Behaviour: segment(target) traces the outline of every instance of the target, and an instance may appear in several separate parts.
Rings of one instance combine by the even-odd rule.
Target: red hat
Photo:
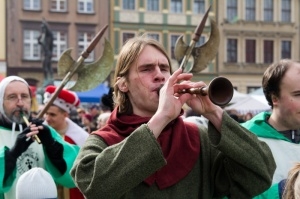
[[[80,101],[76,93],[65,89],[62,89],[55,100],[54,100],[53,104],[59,107],[69,113],[70,113],[71,109],[77,107],[80,103]],[[52,85],[46,87],[44,95],[44,102],[45,104],[49,102],[52,96],[56,89],[56,87]]]

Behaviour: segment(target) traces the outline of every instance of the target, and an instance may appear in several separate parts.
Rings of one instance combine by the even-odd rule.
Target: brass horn
[[[233,88],[232,84],[227,78],[223,77],[215,77],[209,84],[208,86],[199,88],[195,88],[185,89],[179,92],[182,93],[199,94],[203,96],[204,96],[208,95],[211,101],[215,104],[220,106],[224,106],[230,102],[233,96],[234,91]]]

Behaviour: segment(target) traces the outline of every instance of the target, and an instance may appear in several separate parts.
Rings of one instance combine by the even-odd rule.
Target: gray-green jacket
[[[186,198],[190,199],[197,198],[201,199],[220,198],[224,196],[235,199],[246,199],[256,195],[270,187],[274,171],[276,166],[271,152],[268,146],[254,135],[234,121],[224,112],[221,133],[216,130],[212,124],[208,124],[208,132],[205,128],[200,130],[200,134],[201,146],[199,159],[190,173],[178,183],[161,191],[155,184],[150,187],[143,182],[147,177],[167,164],[163,156],[160,146],[151,132],[143,124],[138,128],[129,136],[121,142],[108,147],[99,135],[90,135],[85,144],[81,149],[71,171],[71,174],[75,182],[87,199],[103,198],[107,199],[111,198],[115,199],[120,198],[140,199],[144,198],[163,199],[182,199]]]

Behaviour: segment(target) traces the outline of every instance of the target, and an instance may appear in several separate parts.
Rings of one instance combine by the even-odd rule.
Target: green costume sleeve
[[[0,172],[1,170],[0,175],[1,184],[0,189],[0,199],[1,199],[1,193],[4,193],[8,191],[12,185],[13,182],[16,176],[16,170],[15,168],[11,176],[7,179],[7,183],[5,184],[3,183],[4,179],[5,169],[5,151],[9,149],[6,147],[1,147],[0,150]]]
[[[230,198],[250,198],[263,192],[271,186],[272,178],[276,168],[276,165],[270,149],[267,144],[256,138],[258,137],[234,121],[224,112],[222,121],[221,132],[218,132],[213,125],[209,122],[208,132],[208,136],[213,147],[210,156],[213,163],[211,166],[211,172],[212,176],[209,177],[213,179],[212,184],[215,193],[214,197],[220,197],[226,195],[230,196]],[[205,149],[201,146],[202,153]]]
[[[46,152],[45,151],[45,156],[46,170],[51,174],[55,181],[57,183],[61,185],[70,188],[76,187],[71,177],[70,172],[71,169],[79,151],[79,146],[70,144],[64,141],[60,135],[52,128],[49,127],[51,131],[52,137],[63,146],[63,157],[67,165],[67,169],[65,173],[62,175],[61,174],[53,165],[48,157]]]
[[[254,199],[280,199],[278,188],[278,183],[274,184],[268,189],[268,190],[261,194],[253,198]]]

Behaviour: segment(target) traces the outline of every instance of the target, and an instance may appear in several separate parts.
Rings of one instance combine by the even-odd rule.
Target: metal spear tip
[[[201,35],[204,29],[209,13],[211,6],[209,6],[209,7],[203,17],[203,18],[199,24],[196,28],[194,34],[193,40],[196,42],[198,42]]]
[[[87,48],[87,49],[82,52],[81,56],[85,59],[86,59],[93,50],[99,41],[102,37],[104,33],[108,27],[108,25],[105,25],[97,34],[93,39]]]

